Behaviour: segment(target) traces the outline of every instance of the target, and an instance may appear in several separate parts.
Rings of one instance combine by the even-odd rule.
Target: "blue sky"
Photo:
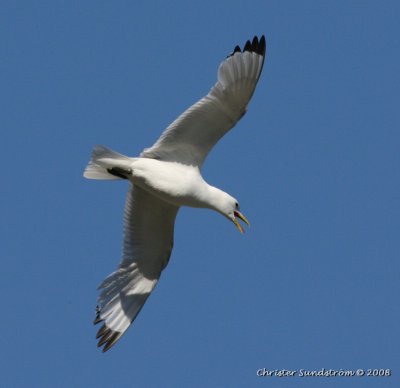
[[[178,2],[92,1],[3,1],[0,6],[0,89],[2,145],[1,227],[2,262],[1,385],[20,387],[184,387],[399,386],[400,335],[399,194],[400,3],[395,1],[222,1]],[[96,348],[94,318],[97,284],[118,265],[121,250],[123,209],[127,183],[87,181],[81,176],[94,144],[103,144],[132,157],[151,144],[174,118],[208,91],[215,81],[218,64],[231,50],[255,34],[267,35],[267,62],[247,115],[212,151],[202,171],[206,180],[235,196],[252,225],[243,237],[219,213],[184,208],[177,217],[174,251],[158,285],[135,322],[117,346],[105,355]],[[393,377],[305,378],[256,377],[259,368],[298,370],[391,368]]]

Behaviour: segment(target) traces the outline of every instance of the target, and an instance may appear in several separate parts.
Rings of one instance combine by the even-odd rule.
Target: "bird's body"
[[[178,207],[182,206],[186,206],[198,208],[209,208],[219,211],[217,201],[221,197],[228,196],[228,194],[219,189],[208,184],[203,178],[197,166],[190,166],[175,162],[164,161],[147,158],[127,158],[121,162],[116,159],[107,159],[103,160],[99,158],[96,163],[102,164],[107,167],[107,163],[109,163],[109,169],[116,169],[125,179],[124,175],[135,185],[152,195],[167,203]],[[101,150],[100,146],[97,150]]]
[[[194,166],[188,166],[174,162],[168,162],[144,158],[140,158],[132,163],[132,176],[130,180],[151,194],[175,206],[209,207],[206,198],[210,187],[203,179],[198,168]]]
[[[244,114],[248,103],[253,93],[262,69],[265,55],[265,37],[255,38],[251,42],[247,40],[243,53],[237,45],[234,51],[220,66],[218,73],[218,81],[207,95],[187,110],[166,129],[156,143],[150,148],[144,150],[139,157],[127,157],[101,146],[95,147],[89,164],[84,173],[85,177],[91,179],[128,179],[131,183],[125,206],[123,257],[118,269],[106,278],[99,287],[100,291],[95,324],[104,321],[104,325],[98,330],[99,346],[104,346],[104,352],[114,345],[134,320],[157,283],[161,273],[167,264],[172,250],[175,218],[180,207],[185,206],[215,210],[233,222],[242,233],[244,231],[237,219],[249,223],[240,211],[238,201],[227,193],[207,183],[201,175],[201,167],[208,153],[218,140],[235,125]]]

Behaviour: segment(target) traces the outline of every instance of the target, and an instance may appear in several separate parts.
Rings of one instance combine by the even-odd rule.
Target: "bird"
[[[237,44],[232,51],[219,65],[216,82],[207,95],[186,110],[166,128],[157,141],[149,148],[145,148],[138,157],[129,157],[102,146],[95,146],[90,160],[83,173],[85,178],[99,180],[126,180],[130,183],[125,204],[122,258],[117,269],[100,284],[94,324],[103,323],[96,335],[99,346],[105,353],[118,341],[136,318],[158,281],[169,260],[173,247],[175,218],[181,206],[210,209],[218,212],[232,222],[242,234],[245,230],[239,220],[250,226],[249,222],[240,210],[239,202],[229,194],[207,183],[201,175],[201,168],[208,154],[215,144],[243,117],[261,74],[265,60],[266,46],[265,35],[246,41],[242,48]]]

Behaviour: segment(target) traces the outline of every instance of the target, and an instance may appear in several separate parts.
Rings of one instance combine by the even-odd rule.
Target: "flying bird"
[[[97,333],[98,347],[103,347],[103,352],[109,350],[126,331],[138,314],[159,280],[161,273],[168,263],[173,246],[174,223],[178,211],[181,206],[212,209],[220,213],[233,223],[243,234],[243,227],[238,220],[249,223],[245,216],[241,213],[238,201],[227,193],[208,184],[201,175],[201,168],[210,150],[241,118],[246,112],[247,106],[253,94],[264,64],[266,46],[265,36],[247,41],[242,49],[237,45],[233,51],[219,66],[217,81],[206,96],[190,107],[168,126],[153,146],[144,150],[139,157],[128,157],[101,146],[95,146],[91,159],[84,172],[84,178],[101,180],[124,179],[129,180],[131,184],[128,191],[124,213],[124,234],[122,259],[117,270],[109,275],[99,286],[99,295],[94,324],[103,323]]]

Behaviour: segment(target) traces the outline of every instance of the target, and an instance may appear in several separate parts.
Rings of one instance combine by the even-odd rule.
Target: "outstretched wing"
[[[239,46],[235,47],[234,52],[221,63],[218,70],[218,80],[208,94],[184,112],[165,130],[155,144],[142,152],[141,156],[168,161],[173,161],[201,167],[208,153],[220,138],[235,125],[240,118],[245,114],[247,106],[253,94],[263,66],[266,46],[264,35],[259,39],[255,36],[252,42],[247,41],[242,52]]]
[[[173,237],[175,218],[179,208],[156,198],[137,186],[132,186],[129,191],[127,197],[124,216],[124,233],[123,258],[117,270],[106,278],[99,287],[100,293],[98,300],[97,315],[94,324],[104,321],[104,323],[97,333],[99,347],[104,345],[103,352],[107,351],[110,347],[114,345],[128,328],[142,308],[148,297],[156,285],[162,271],[167,264],[173,247]]]

